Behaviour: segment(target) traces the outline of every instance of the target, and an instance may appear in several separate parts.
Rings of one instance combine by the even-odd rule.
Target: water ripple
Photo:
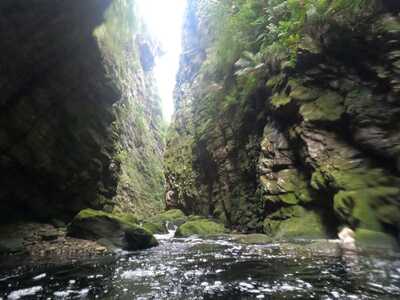
[[[255,245],[242,245],[225,239],[203,240],[198,238],[182,239],[170,239],[160,239],[160,246],[149,250],[126,253],[121,253],[115,257],[61,265],[52,264],[41,267],[24,267],[18,266],[11,270],[0,270],[0,299],[140,299],[144,300],[157,299],[196,299],[230,299],[352,299],[400,299],[400,261],[398,257],[371,255],[350,255],[332,251],[332,245],[323,245],[315,251],[315,244],[279,244],[259,246]]]

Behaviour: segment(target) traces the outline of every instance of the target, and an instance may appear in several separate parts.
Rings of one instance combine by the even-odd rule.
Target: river
[[[280,299],[400,299],[400,257],[396,255],[343,253],[335,241],[288,243],[260,245],[251,245],[241,244],[226,237],[207,239],[194,238],[174,239],[171,235],[159,236],[160,246],[151,249],[133,252],[121,252],[113,256],[108,256],[98,259],[59,264],[55,261],[44,264],[29,264],[0,267],[0,299],[136,299],[140,300],[157,299]]]

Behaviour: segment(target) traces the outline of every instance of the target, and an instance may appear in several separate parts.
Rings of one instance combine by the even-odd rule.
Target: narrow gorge
[[[155,69],[166,52],[139,7],[147,0],[2,0],[0,4],[0,86],[3,92],[0,105],[0,299],[350,299],[397,299],[400,295],[400,5],[396,0],[187,0],[182,29],[182,50],[178,74],[170,70],[168,77],[177,77],[174,92],[174,112],[170,123],[165,116],[165,101]],[[160,1],[157,5],[146,4],[155,12],[163,7]]]

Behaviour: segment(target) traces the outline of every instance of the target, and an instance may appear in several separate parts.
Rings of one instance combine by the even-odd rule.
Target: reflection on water
[[[317,251],[306,244],[301,245],[285,244],[263,245],[242,245],[226,240],[176,239],[161,239],[161,246],[152,249],[122,254],[116,257],[106,257],[98,260],[73,263],[65,265],[52,264],[37,266],[24,266],[0,271],[0,299],[164,299],[325,299],[400,299],[400,258],[395,256],[391,257],[347,254],[344,256],[334,249],[337,245],[327,243]]]

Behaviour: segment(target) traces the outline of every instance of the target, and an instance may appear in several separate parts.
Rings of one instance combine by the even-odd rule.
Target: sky
[[[137,0],[140,13],[144,20],[150,32],[156,39],[160,41],[162,50],[166,53],[157,59],[154,72],[162,101],[162,107],[164,118],[169,124],[174,110],[173,97],[173,92],[175,84],[176,75],[179,65],[179,58],[181,51],[181,37],[184,11],[186,4],[186,0]]]

